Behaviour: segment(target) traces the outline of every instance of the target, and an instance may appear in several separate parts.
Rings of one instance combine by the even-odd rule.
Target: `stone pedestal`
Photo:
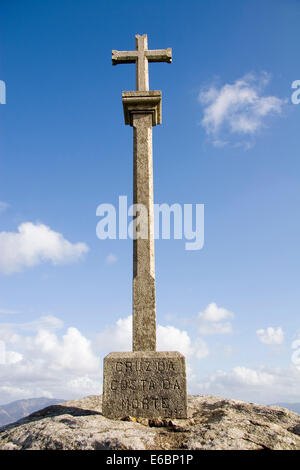
[[[104,358],[103,412],[104,416],[111,418],[121,418],[127,416],[151,418],[155,417],[170,418],[187,418],[186,372],[184,356],[178,352],[135,351],[137,352],[112,352]]]

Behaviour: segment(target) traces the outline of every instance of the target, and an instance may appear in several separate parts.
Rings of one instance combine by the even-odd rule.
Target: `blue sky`
[[[183,240],[156,240],[157,311],[159,344],[163,349],[180,349],[186,354],[189,372],[189,392],[211,394],[266,403],[277,401],[300,401],[300,380],[299,361],[292,360],[293,344],[299,337],[299,215],[300,192],[299,130],[300,106],[291,103],[291,83],[299,78],[300,1],[294,0],[143,1],[57,0],[0,1],[0,77],[7,85],[6,105],[0,105],[0,277],[0,339],[2,348],[0,402],[40,395],[68,398],[102,392],[102,358],[113,348],[130,348],[132,240],[99,240],[96,236],[96,207],[101,203],[117,204],[119,194],[132,199],[132,131],[123,121],[121,91],[135,89],[135,65],[111,67],[111,49],[133,50],[135,34],[148,34],[149,49],[173,47],[173,64],[150,64],[150,89],[162,90],[163,125],[153,128],[154,176],[154,202],[205,204],[205,244],[201,251],[185,251]]]

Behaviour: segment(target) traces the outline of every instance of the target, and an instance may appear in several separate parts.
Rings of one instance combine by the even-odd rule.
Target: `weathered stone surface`
[[[300,450],[300,415],[281,408],[263,406],[250,403],[207,396],[188,396],[188,419],[177,420],[171,419],[152,419],[127,417],[128,421],[112,420],[106,418],[102,415],[101,396],[92,396],[79,400],[75,400],[52,406],[35,413],[17,422],[0,428],[0,450],[10,450],[33,449],[93,450],[110,449],[117,450],[126,449],[131,450],[148,449],[153,450],[188,449],[231,450],[235,449],[256,450],[270,449],[275,450]]]
[[[130,352],[110,353],[104,360],[103,414],[110,418],[122,418],[129,415],[135,417],[153,418],[157,417],[166,418],[187,418],[187,404],[185,358],[178,352],[141,352]]]
[[[155,289],[155,281],[154,277],[148,274],[144,273],[133,278],[133,351],[155,351],[156,347],[156,312]],[[137,240],[134,249],[137,258],[148,250],[147,244],[138,242],[145,242],[146,240]]]
[[[156,315],[155,292],[155,273],[154,250],[153,215],[153,173],[152,150],[152,117],[150,113],[133,114],[134,146],[134,166],[133,177],[134,183],[133,194],[134,204],[138,204],[139,214],[138,228],[135,239],[133,241],[133,351],[156,351]]]
[[[161,90],[154,90],[152,91],[122,91],[122,99],[124,115],[125,124],[128,125],[133,126],[133,115],[141,113],[141,114],[150,113],[152,117],[152,127],[162,123],[161,96]]]

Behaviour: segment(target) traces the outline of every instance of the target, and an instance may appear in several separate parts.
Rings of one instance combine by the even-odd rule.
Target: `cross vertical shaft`
[[[153,174],[152,151],[152,114],[146,111],[145,113],[133,114],[134,154],[134,204],[142,205],[145,210],[146,218],[140,220],[146,226],[141,228],[145,229],[147,238],[136,238],[133,242],[133,351],[156,351],[156,318],[155,295],[155,274],[154,251],[153,216]]]

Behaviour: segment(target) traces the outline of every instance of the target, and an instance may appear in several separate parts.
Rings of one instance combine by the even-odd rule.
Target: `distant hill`
[[[5,405],[0,405],[0,426],[8,424],[18,420],[28,415],[45,407],[61,403],[66,400],[60,399],[51,399],[44,397],[38,398],[25,399],[12,402]]]
[[[300,403],[289,403],[279,402],[281,403],[276,403],[269,406],[277,406],[283,408],[285,408],[296,413],[300,414]]]

